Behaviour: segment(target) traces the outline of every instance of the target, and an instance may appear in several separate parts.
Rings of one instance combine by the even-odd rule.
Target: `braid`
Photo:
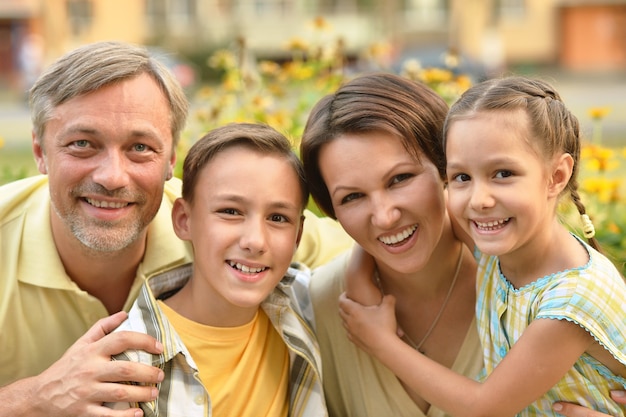
[[[600,251],[599,244],[594,237],[595,231],[578,192],[579,183],[577,179],[579,168],[581,142],[579,121],[566,107],[557,91],[549,84],[541,80],[514,76],[489,80],[469,89],[451,108],[444,124],[444,142],[450,125],[453,121],[481,111],[517,110],[522,109],[527,113],[533,135],[537,139],[535,143],[547,160],[560,153],[569,153],[573,160],[572,174],[563,193],[569,193],[573,202],[581,216],[585,236],[593,248]]]

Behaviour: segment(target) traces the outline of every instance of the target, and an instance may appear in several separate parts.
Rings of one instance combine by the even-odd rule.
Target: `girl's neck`
[[[500,266],[502,273],[515,288],[520,288],[546,276],[559,272],[583,266],[588,262],[589,258],[587,251],[569,231],[557,221],[549,232],[536,237],[516,250],[499,256]]]

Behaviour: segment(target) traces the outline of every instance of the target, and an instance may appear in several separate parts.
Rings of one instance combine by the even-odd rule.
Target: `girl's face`
[[[448,132],[446,149],[449,204],[450,213],[473,239],[478,248],[483,252],[492,255],[501,255],[512,253],[525,246],[534,238],[540,236],[542,231],[547,230],[554,219],[554,204],[550,203],[551,195],[547,164],[532,146],[527,117],[523,111],[500,111],[496,112],[483,112],[471,117],[454,121]]]
[[[446,218],[444,185],[434,164],[422,155],[420,163],[407,152],[399,138],[383,132],[343,134],[322,147],[319,160],[320,170],[329,191],[337,219],[349,235],[377,260],[380,268],[381,263],[399,273],[412,273],[424,267],[440,239]]]

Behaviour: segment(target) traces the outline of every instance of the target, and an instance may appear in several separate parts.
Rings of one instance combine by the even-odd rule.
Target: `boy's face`
[[[235,325],[247,323],[255,314],[260,304],[274,288],[284,275],[289,266],[300,238],[302,222],[302,207],[300,185],[295,171],[284,158],[274,155],[265,155],[245,147],[233,147],[220,152],[201,170],[194,191],[194,199],[192,205],[180,198],[175,204],[173,216],[175,230],[180,238],[191,241],[194,247],[195,265],[191,284],[194,302],[201,306],[205,315],[212,317],[211,324]]]

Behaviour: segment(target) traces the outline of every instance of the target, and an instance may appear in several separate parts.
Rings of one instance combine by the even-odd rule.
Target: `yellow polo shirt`
[[[0,386],[24,377],[38,374],[62,356],[64,352],[98,320],[108,315],[104,305],[97,299],[79,288],[66,274],[53,242],[50,224],[50,201],[47,176],[36,176],[4,185],[0,189]],[[180,195],[181,181],[175,178],[166,183],[161,208],[149,227],[146,254],[138,269],[135,281],[123,309],[129,310],[145,278],[159,271],[192,261],[191,245],[178,239],[172,228],[171,215],[172,202]],[[329,260],[353,243],[334,220],[317,218],[313,213],[307,212],[303,237],[295,259],[314,267]]]

